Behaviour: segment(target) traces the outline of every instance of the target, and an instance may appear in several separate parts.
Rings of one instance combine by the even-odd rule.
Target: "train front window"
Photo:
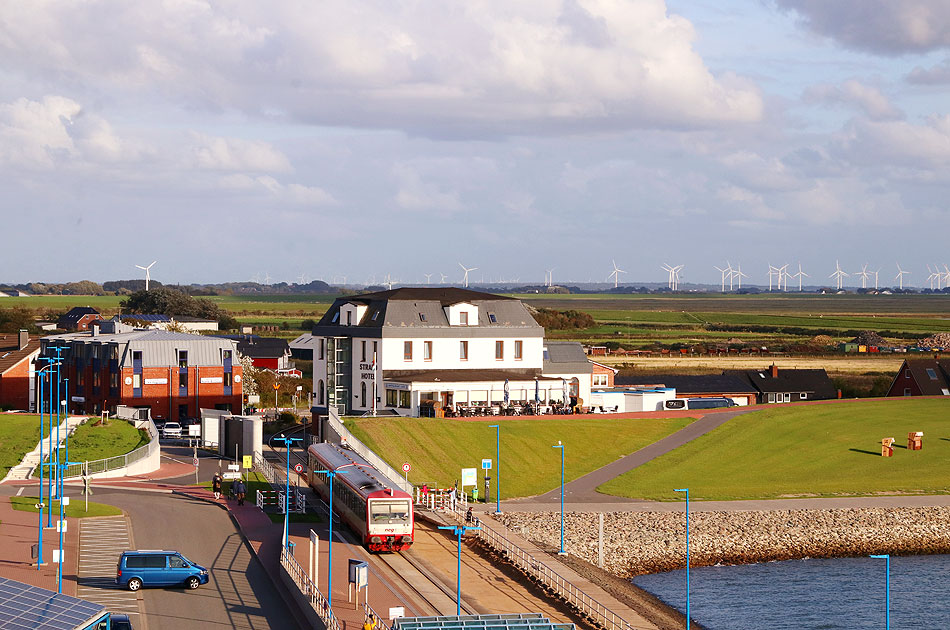
[[[410,517],[410,503],[406,500],[375,500],[370,502],[370,522],[374,524],[408,524]]]

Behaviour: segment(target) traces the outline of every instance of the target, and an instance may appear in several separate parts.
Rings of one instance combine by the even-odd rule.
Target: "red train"
[[[401,489],[355,452],[330,443],[312,444],[308,450],[310,484],[324,500],[329,502],[329,475],[317,471],[325,470],[340,471],[333,479],[333,509],[360,536],[363,543],[371,552],[394,552],[408,549],[413,541],[414,520],[412,496]]]

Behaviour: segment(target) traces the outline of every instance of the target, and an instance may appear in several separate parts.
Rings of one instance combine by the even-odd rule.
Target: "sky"
[[[727,260],[750,277],[744,283],[768,284],[767,265],[803,266],[809,284],[828,284],[837,260],[845,272],[880,269],[880,283],[893,285],[898,263],[906,271],[905,285],[927,286],[928,267],[950,262],[943,243],[950,232],[950,0],[444,0],[203,1],[33,0],[0,6],[0,282],[103,280],[139,277],[152,260],[151,277],[165,283],[322,280],[347,283],[461,281],[463,263],[474,281],[542,282],[548,268],[556,282],[604,282],[616,262],[626,283],[665,281],[662,264],[684,265],[680,281],[718,283]]]

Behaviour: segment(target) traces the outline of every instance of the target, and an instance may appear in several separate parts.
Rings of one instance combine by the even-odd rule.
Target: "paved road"
[[[565,503],[577,504],[600,503],[624,504],[638,502],[637,500],[603,494],[595,490],[598,486],[679,447],[716,428],[735,417],[758,409],[739,409],[735,411],[708,413],[686,427],[660,440],[566,484],[564,488]],[[511,505],[515,507],[520,503],[541,504],[560,503],[562,491],[558,488],[542,495],[505,502],[505,506]]]
[[[148,630],[179,630],[183,628],[258,630],[273,628],[294,630],[300,627],[257,560],[253,558],[227,513],[216,506],[176,495],[101,489],[95,495],[96,500],[118,506],[127,512],[131,520],[135,545],[139,548],[179,550],[188,558],[211,569],[211,582],[194,591],[178,588],[143,589]]]
[[[131,592],[115,583],[118,555],[116,550],[135,549],[131,533],[131,526],[126,516],[96,518],[71,519],[71,526],[79,526],[80,532],[77,591],[76,596],[105,606],[110,611],[132,615],[132,622],[137,626],[143,625],[139,620],[144,610],[141,592]]]

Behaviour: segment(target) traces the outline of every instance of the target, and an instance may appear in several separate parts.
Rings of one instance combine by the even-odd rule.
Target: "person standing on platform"
[[[219,470],[213,477],[212,482],[212,489],[215,499],[215,500],[219,500],[222,491],[223,479]]]
[[[238,506],[243,506],[247,490],[246,486],[242,479],[237,479],[232,486],[232,490],[236,497],[238,501]]]

